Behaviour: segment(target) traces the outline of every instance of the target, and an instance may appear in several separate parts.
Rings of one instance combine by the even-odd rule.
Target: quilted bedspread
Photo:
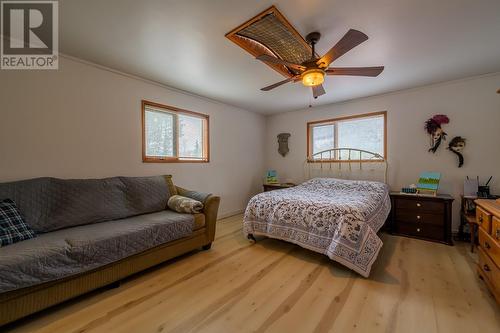
[[[383,225],[390,211],[389,187],[385,184],[378,182],[345,180],[330,178],[315,178],[295,187],[261,193],[251,199],[246,209],[243,229],[245,234],[262,235],[291,242],[306,248],[326,255],[333,260],[342,264],[365,277],[369,276],[371,268],[383,243],[376,233]]]

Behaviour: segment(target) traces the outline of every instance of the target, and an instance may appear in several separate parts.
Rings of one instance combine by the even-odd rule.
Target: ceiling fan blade
[[[322,68],[330,66],[328,65],[341,56],[368,39],[367,35],[357,30],[350,29],[326,54],[317,61],[317,65]]]
[[[312,86],[313,96],[315,99],[320,96],[325,94],[327,92],[324,89],[323,85]]]
[[[259,56],[255,59],[261,60],[259,61],[274,63],[283,65],[294,69],[299,71],[303,71],[307,68],[306,67],[286,61],[281,59],[264,54]]]
[[[384,66],[379,66],[377,67],[332,67],[327,69],[326,72],[327,75],[342,75],[359,76],[363,76],[376,77],[384,70]]]
[[[260,90],[264,91],[268,91],[273,89],[284,84],[294,80],[297,76],[292,76],[294,77],[288,78],[279,82],[273,84],[260,89]]]

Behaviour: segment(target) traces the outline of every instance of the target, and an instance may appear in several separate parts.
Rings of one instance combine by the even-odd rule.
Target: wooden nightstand
[[[388,228],[392,234],[400,235],[453,245],[452,240],[452,232],[451,228],[452,222],[452,203],[454,199],[449,195],[443,194],[435,196],[407,195],[398,193],[390,193],[392,205]]]
[[[296,184],[292,183],[285,183],[267,184],[265,183],[263,184],[264,192],[280,189],[288,188],[296,186]]]

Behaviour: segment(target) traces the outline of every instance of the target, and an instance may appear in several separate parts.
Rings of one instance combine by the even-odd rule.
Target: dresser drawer
[[[489,254],[488,255],[497,266],[500,266],[500,246],[498,242],[493,239],[486,231],[480,228],[479,231],[479,245],[485,253]]]
[[[500,219],[496,217],[493,217],[492,220],[492,230],[491,234],[494,239],[498,242],[500,242]]]
[[[494,289],[494,294],[497,295],[500,293],[500,268],[496,266],[488,255],[480,248],[478,252],[479,252],[478,263],[478,269],[482,272],[480,272],[483,276],[487,278],[489,283]]]
[[[443,214],[436,214],[420,212],[412,212],[396,209],[395,216],[396,220],[405,222],[430,224],[440,226],[442,227],[445,223]]]
[[[491,214],[484,210],[480,207],[476,207],[476,220],[480,227],[481,228],[485,230],[488,234],[491,233],[491,222],[492,218]]]
[[[427,212],[431,213],[444,214],[444,204],[436,201],[422,200],[418,198],[398,198],[395,202],[396,207],[396,211],[400,210],[404,210],[410,212]]]
[[[438,226],[430,224],[419,223],[397,222],[395,227],[397,233],[401,234],[415,237],[420,238],[432,239],[433,240],[444,241],[444,229],[442,226]]]

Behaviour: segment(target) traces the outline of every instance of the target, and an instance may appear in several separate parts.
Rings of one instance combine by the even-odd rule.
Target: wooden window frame
[[[145,163],[210,163],[209,126],[209,115],[191,111],[142,99],[141,104],[142,134],[142,161]],[[202,127],[203,143],[203,159],[191,158],[184,158],[176,156],[172,157],[156,156],[146,156],[146,136],[145,119],[146,107],[150,106],[157,109],[164,109],[166,113],[171,113],[179,115],[185,115],[202,119],[203,129]],[[179,150],[178,134],[179,124],[178,117],[175,117],[175,125],[174,134],[175,132],[174,142],[176,154],[178,154]]]
[[[376,162],[374,163],[387,161],[387,111],[378,111],[380,112],[375,112],[355,115],[335,118],[307,122],[307,162],[310,163],[329,162],[327,161],[338,162]],[[335,123],[352,119],[363,118],[377,117],[378,116],[383,116],[384,126],[383,159],[379,159],[375,160],[371,159],[344,160],[340,160],[336,157],[333,159],[312,160],[312,154],[313,151],[312,146],[312,127],[319,125],[324,125],[335,124]],[[338,132],[335,128],[334,133],[335,137],[334,146],[336,147],[338,140]],[[354,149],[355,147],[351,147]]]

